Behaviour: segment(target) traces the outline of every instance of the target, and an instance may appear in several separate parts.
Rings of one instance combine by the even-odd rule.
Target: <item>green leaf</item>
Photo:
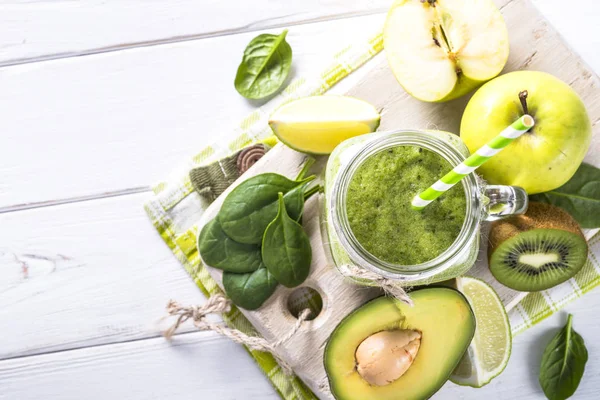
[[[308,276],[312,259],[312,251],[309,239],[302,226],[288,215],[282,193],[279,193],[279,203],[278,213],[276,217],[268,226],[264,234],[262,246],[262,255],[264,264],[278,282],[287,287],[295,287],[302,283]]]
[[[227,272],[223,272],[223,285],[226,293],[237,306],[249,310],[255,310],[261,307],[264,302],[274,293],[278,283],[270,272],[262,264],[260,268],[253,272],[244,274],[239,274]]]
[[[580,382],[583,375],[586,363],[588,359],[588,355],[583,338],[576,332],[572,328],[572,315],[569,315],[566,326],[554,337],[545,349],[542,359],[539,381],[546,396],[550,400],[563,400],[568,398],[574,394]]]
[[[238,68],[234,83],[237,91],[243,96],[250,99],[260,99],[269,96],[275,92],[281,87],[289,73],[292,61],[292,50],[289,44],[285,40],[288,30],[284,30],[280,35],[262,34],[251,40],[245,50],[241,64]]]
[[[309,200],[314,194],[319,193],[323,193],[324,191],[324,187],[320,185],[316,185],[312,187],[304,192],[304,200],[305,202]]]
[[[305,177],[309,170],[313,165],[316,161],[316,159],[312,157],[308,157],[305,162],[303,166],[295,180],[298,181],[302,180]]]
[[[279,192],[285,193],[284,200],[291,217],[298,220],[303,212],[304,201],[303,190],[307,183],[313,180],[314,176],[309,177],[301,181],[293,181],[281,175],[273,173],[265,173],[248,179],[236,187],[225,199],[217,218],[226,234],[237,242],[251,244],[260,244],[267,227],[277,214],[278,210],[277,200]]]
[[[530,196],[531,201],[543,202],[551,204],[562,208],[575,218],[581,226],[583,228],[591,229],[600,227],[600,169],[588,164],[583,163],[579,168],[571,179],[564,185],[559,188],[549,192]]]
[[[290,210],[290,217],[299,222],[303,213],[305,201],[306,201],[305,194],[305,189],[308,183],[304,183],[284,195],[284,200],[286,208]],[[262,243],[262,237],[261,240]]]
[[[203,262],[212,267],[226,271],[238,273],[244,273],[256,271],[262,263],[260,246],[239,243],[228,237],[222,229],[217,219],[215,218],[204,226],[198,238],[198,248]]]

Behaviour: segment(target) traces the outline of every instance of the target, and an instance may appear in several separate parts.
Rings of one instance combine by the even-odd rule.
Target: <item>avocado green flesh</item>
[[[470,344],[475,331],[475,318],[466,298],[456,290],[442,287],[436,287],[410,292],[414,303],[413,308],[392,298],[382,297],[374,300],[361,307],[344,319],[333,332],[326,347],[324,361],[332,392],[337,400],[358,400],[425,399],[430,397],[444,385]],[[360,343],[373,334],[384,330],[413,329],[422,332],[421,346],[413,363],[405,374],[387,386],[371,386],[360,376],[356,369],[355,352]]]

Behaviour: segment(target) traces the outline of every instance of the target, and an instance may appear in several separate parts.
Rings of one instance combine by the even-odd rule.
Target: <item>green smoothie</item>
[[[350,181],[346,198],[347,214],[351,230],[361,245],[370,253],[379,259],[390,263],[402,265],[414,265],[426,262],[435,258],[452,245],[460,233],[466,214],[466,202],[464,190],[461,184],[455,186],[421,211],[412,210],[411,203],[413,197],[428,187],[452,168],[451,164],[435,153],[417,146],[398,146],[380,152],[368,158],[357,170]]]

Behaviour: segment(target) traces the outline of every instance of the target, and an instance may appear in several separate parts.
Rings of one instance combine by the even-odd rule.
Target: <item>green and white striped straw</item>
[[[415,197],[412,202],[412,208],[416,210],[422,210],[428,205],[459,182],[466,176],[471,173],[487,161],[506,147],[516,139],[533,127],[535,123],[533,118],[529,115],[524,115],[504,130],[497,136],[481,148],[427,189]]]

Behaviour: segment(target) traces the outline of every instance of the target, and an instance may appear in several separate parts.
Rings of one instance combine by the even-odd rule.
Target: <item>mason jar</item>
[[[522,188],[507,186],[486,186],[483,180],[473,173],[465,177],[459,184],[463,186],[466,202],[466,213],[462,227],[453,244],[435,258],[417,265],[403,265],[391,263],[378,258],[366,250],[356,238],[349,224],[346,206],[348,187],[358,168],[372,156],[397,146],[416,146],[430,151],[441,157],[454,167],[470,156],[466,146],[458,136],[446,132],[406,130],[400,131],[375,133],[352,138],[339,145],[330,156],[325,173],[325,222],[330,254],[334,262],[338,267],[350,265],[365,269],[392,280],[403,286],[412,286],[434,283],[457,277],[468,271],[476,261],[480,243],[480,228],[483,221],[489,221],[525,212],[528,204],[527,194]]]

